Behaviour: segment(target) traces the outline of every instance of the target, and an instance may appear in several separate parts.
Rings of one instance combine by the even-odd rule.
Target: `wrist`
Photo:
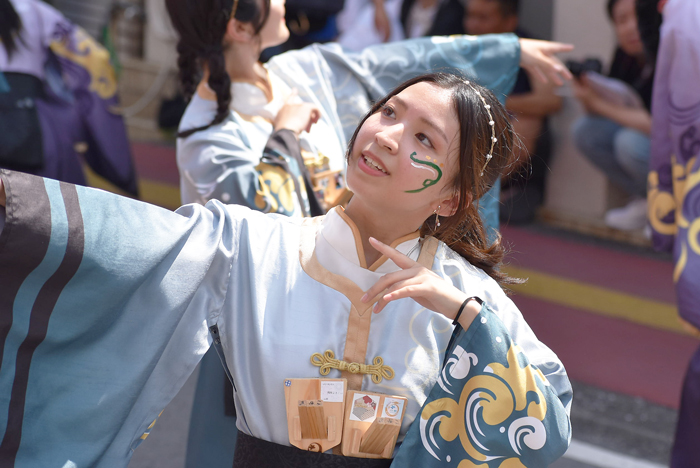
[[[473,320],[479,313],[483,302],[478,296],[471,296],[464,300],[457,311],[453,319],[453,325],[457,325],[459,323],[462,328],[467,329],[471,324]]]
[[[295,135],[294,136],[298,138],[301,132],[285,126],[281,126],[277,127],[274,127],[273,131],[275,132],[279,132],[286,131],[290,132]]]

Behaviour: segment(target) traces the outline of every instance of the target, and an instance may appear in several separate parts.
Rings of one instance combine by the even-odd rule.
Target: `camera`
[[[571,60],[567,60],[565,63],[566,66],[575,78],[580,78],[581,74],[592,71],[592,72],[601,73],[602,71],[602,63],[600,59],[594,58],[587,58],[582,61]]]

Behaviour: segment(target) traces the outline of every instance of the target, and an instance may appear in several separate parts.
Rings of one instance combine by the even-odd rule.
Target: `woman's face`
[[[270,5],[270,12],[267,20],[259,34],[262,49],[264,49],[282,44],[288,39],[290,34],[285,21],[285,0],[271,0]]]
[[[458,168],[459,126],[451,92],[428,82],[420,82],[409,87],[387,101],[386,105],[367,119],[359,130],[348,162],[347,177],[348,184],[355,196],[374,206],[388,210],[415,213],[420,219],[418,225],[436,209],[439,202],[451,196],[451,183]]]
[[[613,7],[613,22],[618,43],[621,49],[630,56],[638,56],[643,55],[644,51],[638,28],[637,18],[635,8],[635,0],[618,0]]]

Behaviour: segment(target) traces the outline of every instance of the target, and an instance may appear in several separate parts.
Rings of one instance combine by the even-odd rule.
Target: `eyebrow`
[[[434,129],[442,138],[448,144],[448,139],[445,133],[440,127],[430,120],[422,116],[418,118],[426,124]],[[409,107],[405,100],[401,98],[397,95],[393,95],[391,99],[395,100],[398,105],[406,110]]]

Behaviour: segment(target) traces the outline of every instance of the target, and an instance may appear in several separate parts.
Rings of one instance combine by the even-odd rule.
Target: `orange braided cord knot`
[[[370,374],[372,381],[377,385],[384,379],[390,380],[394,378],[395,374],[394,370],[389,366],[383,364],[383,359],[379,356],[375,357],[372,365],[352,362],[352,363],[336,359],[333,350],[326,350],[324,354],[314,353],[311,357],[311,363],[315,366],[320,367],[319,371],[321,375],[325,376],[329,374],[331,369],[336,369],[342,371],[347,371],[353,374]]]

